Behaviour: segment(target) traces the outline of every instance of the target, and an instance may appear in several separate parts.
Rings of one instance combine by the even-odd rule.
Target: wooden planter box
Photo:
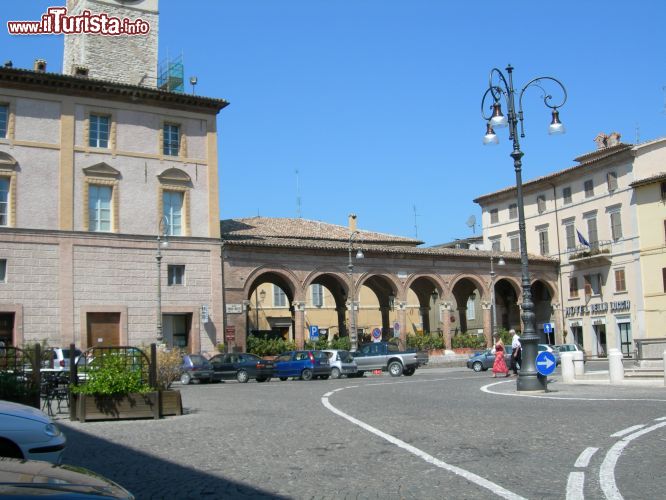
[[[177,390],[166,390],[164,391],[159,391],[159,411],[160,417],[167,416],[178,416],[183,414],[181,393]]]
[[[122,419],[159,418],[159,392],[150,392],[145,394],[135,393],[113,396],[76,394],[72,395],[72,401],[70,419],[85,422],[89,420],[117,420]]]
[[[90,420],[112,420],[150,418],[157,419],[164,416],[174,416],[183,414],[181,393],[177,390],[167,390],[142,394],[134,393],[128,395],[110,396],[75,394],[71,395],[72,401],[70,408],[70,419],[84,422]]]

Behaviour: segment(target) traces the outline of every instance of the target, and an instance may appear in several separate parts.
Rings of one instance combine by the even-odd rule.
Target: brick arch
[[[288,268],[281,266],[276,267],[266,266],[261,266],[256,268],[250,273],[245,281],[244,294],[244,299],[248,300],[258,285],[257,280],[262,276],[269,274],[275,275],[280,278],[276,284],[279,286],[283,284],[287,286],[285,292],[292,301],[299,300],[303,300],[304,294],[303,289],[300,285],[299,281],[295,274]],[[271,280],[267,280],[266,282],[275,283]]]
[[[387,280],[391,285],[396,294],[396,298],[401,298],[405,296],[406,290],[400,280],[392,273],[386,269],[376,269],[371,272],[362,273],[359,279],[354,284],[355,288],[357,289],[362,286],[369,286],[365,283],[374,278],[381,278]],[[373,289],[370,285],[369,288]]]
[[[430,269],[425,269],[421,270],[418,270],[411,274],[405,282],[404,285],[405,291],[409,290],[415,281],[421,278],[425,278],[433,282],[440,298],[447,297],[450,293],[450,289],[444,281],[439,273]]]
[[[453,291],[458,283],[465,279],[471,281],[475,286],[475,287],[483,292],[483,297],[486,298],[490,296],[490,288],[486,284],[485,280],[478,275],[465,273],[461,273],[452,277],[450,281],[450,285],[449,292],[452,297],[453,295]]]

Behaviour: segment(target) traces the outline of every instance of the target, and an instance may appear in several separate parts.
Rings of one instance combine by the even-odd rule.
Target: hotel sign
[[[607,313],[609,310],[613,313],[630,310],[630,300],[626,300],[622,301],[617,301],[597,303],[589,305],[572,306],[565,308],[565,317],[578,316],[582,316],[588,314],[600,314]]]

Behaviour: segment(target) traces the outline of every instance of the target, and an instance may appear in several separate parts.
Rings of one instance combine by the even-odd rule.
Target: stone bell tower
[[[119,19],[121,23],[135,23],[139,18],[151,28],[147,34],[104,35],[95,33],[88,33],[65,35],[65,42],[63,64],[63,73],[68,75],[87,76],[92,78],[155,88],[157,84],[158,36],[158,0],[67,0],[67,16],[80,16],[85,11],[90,11],[91,15],[105,15],[111,18]]]

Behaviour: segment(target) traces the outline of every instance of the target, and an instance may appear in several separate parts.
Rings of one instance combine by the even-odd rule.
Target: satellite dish
[[[466,224],[467,226],[473,229],[473,233],[475,233],[476,217],[473,215],[472,215],[467,219]]]

